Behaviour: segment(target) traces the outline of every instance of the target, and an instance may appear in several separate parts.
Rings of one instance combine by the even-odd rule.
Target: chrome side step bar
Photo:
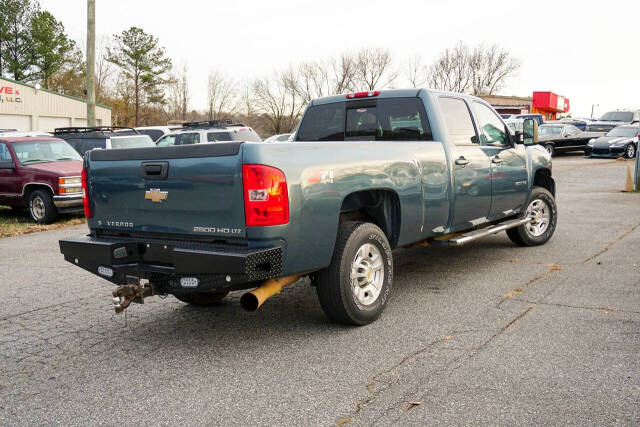
[[[457,236],[445,241],[450,246],[459,246],[468,243],[477,239],[501,232],[531,222],[532,218],[530,217],[523,218],[518,218],[484,228],[476,230]]]

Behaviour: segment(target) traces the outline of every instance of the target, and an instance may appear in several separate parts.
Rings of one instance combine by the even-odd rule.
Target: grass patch
[[[68,226],[86,223],[86,219],[84,216],[72,215],[61,215],[55,223],[44,225],[37,224],[31,218],[27,210],[14,210],[8,207],[0,206],[0,238],[14,236],[36,232],[63,228]]]

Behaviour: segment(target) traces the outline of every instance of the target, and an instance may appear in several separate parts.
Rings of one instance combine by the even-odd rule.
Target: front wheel
[[[377,319],[386,305],[390,294],[393,278],[393,260],[390,245],[383,231],[373,223],[345,222],[339,225],[338,235],[331,264],[315,276],[317,292],[321,306],[329,318],[337,322],[350,325],[365,325]]]
[[[518,227],[510,229],[506,231],[509,238],[516,244],[520,246],[533,246],[545,244],[553,235],[557,224],[557,208],[554,197],[549,191],[541,187],[533,187],[527,205],[526,216],[530,217],[531,221]]]
[[[631,159],[635,157],[636,153],[636,146],[635,148],[634,144],[628,144],[625,150],[625,156],[627,159]]]
[[[31,193],[29,197],[29,210],[33,220],[40,224],[47,224],[53,222],[57,217],[58,213],[54,204],[52,195],[47,190],[36,190]]]

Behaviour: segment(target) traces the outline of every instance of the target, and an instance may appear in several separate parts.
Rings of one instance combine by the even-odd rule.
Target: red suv
[[[42,224],[53,222],[60,213],[79,212],[83,211],[81,179],[83,161],[81,157],[65,140],[49,137],[3,137],[0,133],[0,205],[6,205],[17,209],[28,207],[33,220]]]

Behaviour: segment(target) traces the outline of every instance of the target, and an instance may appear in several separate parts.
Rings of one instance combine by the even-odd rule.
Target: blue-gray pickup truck
[[[361,92],[315,99],[307,107],[292,142],[275,143],[237,142],[114,150],[93,150],[85,156],[82,184],[90,234],[59,241],[65,260],[118,285],[113,295],[116,312],[155,294],[172,294],[181,301],[198,305],[216,305],[229,291],[256,288],[239,299],[243,308],[254,310],[284,287],[308,275],[329,318],[347,324],[362,325],[377,319],[389,300],[393,283],[393,248],[425,243],[432,245],[459,245],[503,230],[517,246],[543,245],[552,237],[558,220],[550,155],[537,144],[537,125],[531,118],[524,123],[524,132],[511,133],[498,114],[485,101],[471,96],[421,89]]]

